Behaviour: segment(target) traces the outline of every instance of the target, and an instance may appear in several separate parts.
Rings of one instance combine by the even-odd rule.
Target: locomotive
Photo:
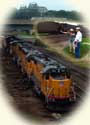
[[[76,97],[76,93],[75,92],[73,83],[71,79],[70,69],[61,64],[56,60],[55,60],[46,53],[41,50],[33,45],[29,42],[28,42],[21,40],[13,40],[11,41],[10,42],[10,47],[9,45],[10,51],[9,49],[11,56],[12,54],[12,59],[16,62],[18,66],[20,66],[22,72],[25,73],[30,81],[32,80],[34,84],[34,88],[36,92],[40,95],[44,97],[46,105],[49,106],[47,105],[51,106],[52,104],[56,104],[63,105],[67,103],[71,103],[71,102],[75,101]]]

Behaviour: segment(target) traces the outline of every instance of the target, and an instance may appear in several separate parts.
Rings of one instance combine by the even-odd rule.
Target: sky
[[[38,4],[39,6],[43,6],[47,7],[48,10],[77,10],[76,6],[72,5],[69,0],[21,0],[17,6],[18,9],[20,6],[26,6],[24,5],[28,6],[28,4],[34,2]]]

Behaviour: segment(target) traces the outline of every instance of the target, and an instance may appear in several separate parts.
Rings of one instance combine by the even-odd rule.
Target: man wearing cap
[[[82,34],[80,30],[80,27],[76,27],[76,34],[74,42],[75,48],[75,54],[76,58],[80,58],[80,44],[82,40]]]
[[[74,29],[70,29],[69,36],[70,34],[70,41],[69,46],[70,48],[70,52],[74,51],[73,48],[73,44],[75,37]]]
[[[68,32],[65,32],[61,31],[61,33],[68,34],[69,36],[69,51],[72,52],[74,51],[73,46],[74,48],[73,43],[74,45],[75,34],[74,29],[71,28]]]

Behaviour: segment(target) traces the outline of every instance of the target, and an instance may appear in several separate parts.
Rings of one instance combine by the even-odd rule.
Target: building
[[[43,7],[39,6],[38,9],[41,14],[45,13],[49,10],[45,7]]]

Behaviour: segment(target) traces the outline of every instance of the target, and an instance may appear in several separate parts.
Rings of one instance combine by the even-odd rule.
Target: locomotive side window
[[[31,60],[31,58],[26,58],[26,59],[29,63]]]
[[[48,80],[49,78],[49,73],[45,73],[43,74],[45,79]]]
[[[52,69],[50,70],[50,74],[52,77],[56,77],[60,75],[57,71],[57,69]]]
[[[49,79],[50,71],[49,69],[44,68],[42,72],[44,78],[47,80]]]

